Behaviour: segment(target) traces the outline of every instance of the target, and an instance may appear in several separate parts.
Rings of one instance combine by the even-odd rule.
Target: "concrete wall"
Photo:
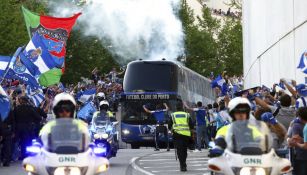
[[[307,10],[307,0],[243,0],[243,32],[244,54],[244,66],[245,88],[247,88],[259,85],[265,85],[270,86],[274,83],[279,82],[280,78],[296,79],[300,84],[305,82],[305,76],[301,71],[297,69],[301,54],[307,49]]]

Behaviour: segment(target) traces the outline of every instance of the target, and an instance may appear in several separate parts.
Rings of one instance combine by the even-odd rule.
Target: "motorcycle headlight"
[[[100,173],[104,172],[108,170],[109,166],[108,164],[104,164],[104,165],[99,166],[97,171],[96,172],[96,173]]]
[[[271,169],[269,168],[252,167],[244,167],[242,168],[232,168],[233,171],[235,175],[269,175],[271,171]]]
[[[25,171],[32,173],[36,172],[35,171],[35,167],[34,166],[29,164],[25,164],[24,167]]]
[[[101,136],[103,139],[107,139],[109,136],[109,135],[105,133],[106,134],[102,134]]]

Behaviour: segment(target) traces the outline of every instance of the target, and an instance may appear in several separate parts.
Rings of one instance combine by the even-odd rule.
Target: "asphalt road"
[[[126,175],[128,175],[132,174],[135,175],[139,175],[143,174],[150,175],[178,175],[182,174],[187,175],[205,175],[209,174],[209,172],[207,168],[208,157],[206,156],[208,155],[207,151],[194,153],[196,152],[188,152],[187,165],[187,172],[180,172],[179,167],[179,163],[180,162],[176,161],[174,149],[169,152],[159,152],[147,155],[139,158],[135,158],[133,162],[130,164],[130,168],[128,168],[133,170],[131,174],[130,172],[132,171],[126,171],[130,173]]]
[[[157,175],[166,174],[170,175],[175,174],[180,174],[178,161],[175,160],[174,151],[167,152],[163,150],[159,152],[155,152],[153,149],[149,148],[150,149],[139,149],[135,150],[131,149],[123,149],[119,150],[117,157],[111,159],[110,162],[111,163],[109,171],[104,174],[108,175]],[[188,160],[187,162],[188,168],[188,172],[181,174],[190,175],[202,175],[206,174],[207,170],[207,160],[206,153],[193,153],[189,152]],[[10,167],[0,167],[0,175],[26,175],[21,166],[21,162],[12,163]]]

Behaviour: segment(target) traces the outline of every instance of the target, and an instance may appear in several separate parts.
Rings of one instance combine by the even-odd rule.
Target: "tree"
[[[46,10],[43,4],[39,3],[35,0],[20,1],[12,0],[4,0],[6,1],[1,1],[0,6],[1,11],[0,20],[0,47],[0,55],[13,55],[17,48],[23,45],[25,45],[29,42],[29,38],[21,9],[22,4],[32,11],[38,12],[42,12],[46,11]]]
[[[183,1],[181,10],[179,16],[183,24],[184,31],[186,35],[185,39],[186,57],[185,65],[191,69],[199,73],[204,76],[208,76],[212,72],[219,74],[225,70],[230,74],[234,74],[237,75],[243,73],[243,53],[242,32],[242,28],[240,20],[225,17],[224,21],[221,21],[211,15],[210,9],[206,7],[203,8],[203,13],[201,17],[197,17],[197,21],[195,21],[193,10],[189,8],[185,1]]]
[[[84,37],[81,33],[80,28],[76,30],[73,30],[67,44],[66,67],[65,72],[61,80],[65,83],[75,83],[80,81],[80,77],[90,77],[92,70],[97,67],[101,74],[107,73],[114,67],[120,66],[114,61],[114,57],[101,43],[97,38],[88,36]]]
[[[242,74],[243,70],[243,49],[242,32],[242,28],[241,21],[239,20],[229,18],[225,20],[225,23],[218,36],[218,42],[219,56],[224,62],[225,70],[230,73],[234,75],[238,75]]]

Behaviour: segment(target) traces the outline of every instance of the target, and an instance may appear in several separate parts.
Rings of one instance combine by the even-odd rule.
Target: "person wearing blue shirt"
[[[201,151],[202,143],[202,141],[204,141],[205,147],[205,149],[208,148],[209,141],[208,137],[207,124],[209,123],[207,113],[205,109],[202,104],[203,103],[199,101],[198,103],[197,101],[197,108],[190,108],[186,103],[184,104],[187,109],[196,113],[196,127],[197,143],[197,147],[198,151]]]
[[[148,113],[152,114],[153,117],[155,117],[157,124],[156,122],[155,137],[155,151],[159,151],[159,134],[162,133],[163,133],[166,138],[167,144],[167,151],[169,151],[169,145],[168,128],[164,125],[166,125],[167,121],[165,114],[169,109],[166,103],[163,103],[163,105],[159,104],[156,106],[156,110],[154,111],[150,111],[144,104],[143,107],[144,111]],[[163,107],[164,104],[165,110]]]

